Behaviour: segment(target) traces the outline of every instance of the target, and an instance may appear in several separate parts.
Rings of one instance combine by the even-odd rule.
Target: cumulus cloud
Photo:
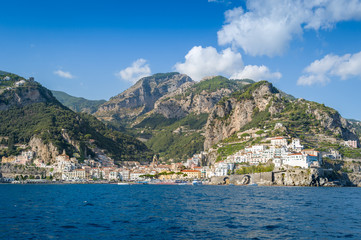
[[[189,51],[185,57],[185,63],[177,63],[174,67],[177,71],[188,75],[194,80],[198,81],[207,76],[222,75],[236,79],[240,79],[249,78],[257,81],[263,79],[277,79],[281,77],[281,73],[271,73],[269,69],[265,66],[259,66],[249,65],[244,67],[242,57],[240,53],[234,51],[229,48],[222,50],[224,51],[219,52],[213,47],[207,47],[195,46]]]
[[[230,44],[234,47],[240,47],[247,53],[254,56],[259,55],[266,55],[270,56],[281,55],[287,48],[291,40],[295,37],[301,37],[305,28],[314,30],[325,29],[332,29],[337,22],[351,20],[361,20],[361,0],[320,0],[316,1],[300,0],[247,0],[247,11],[240,7],[229,10],[225,12],[226,23],[218,33],[218,41],[220,45]]]
[[[230,78],[233,79],[251,79],[256,81],[265,80],[280,79],[283,75],[279,72],[273,72],[275,73],[270,72],[269,68],[263,65],[262,66],[252,65],[247,65],[240,71],[233,74]]]
[[[63,78],[72,79],[75,77],[69,72],[64,71],[60,70],[55,71],[53,72],[54,74],[59,76]]]
[[[148,76],[151,74],[151,70],[145,59],[140,58],[133,62],[131,66],[124,69],[115,74],[122,79],[134,83],[141,78]]]
[[[316,60],[304,69],[305,74],[299,78],[297,84],[300,85],[311,85],[319,83],[324,85],[329,82],[331,77],[338,77],[344,80],[348,79],[352,77],[361,77],[361,52],[353,54],[346,54],[342,56],[335,55],[331,54],[327,55],[320,60]]]
[[[202,79],[203,77],[215,75],[225,75],[229,76],[238,70],[243,68],[243,63],[241,54],[235,52],[228,48],[219,53],[214,47],[209,47],[195,46],[189,51],[185,57],[185,63],[177,63],[174,67],[177,71],[189,75],[193,79],[197,81]]]

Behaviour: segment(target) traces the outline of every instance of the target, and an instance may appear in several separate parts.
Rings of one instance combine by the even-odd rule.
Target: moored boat
[[[130,185],[130,184],[125,182],[121,182],[116,185]]]
[[[192,185],[202,185],[202,181],[200,180],[195,179],[194,181],[193,179]]]

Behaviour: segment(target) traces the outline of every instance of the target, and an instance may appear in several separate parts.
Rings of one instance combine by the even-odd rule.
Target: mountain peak
[[[101,106],[95,114],[95,115],[101,119],[109,121],[116,119],[132,119],[142,114],[152,110],[156,101],[163,96],[167,94],[175,91],[184,84],[193,81],[189,76],[175,72],[169,73],[158,73],[148,77],[145,77],[141,79],[131,87],[123,92],[112,98]]]

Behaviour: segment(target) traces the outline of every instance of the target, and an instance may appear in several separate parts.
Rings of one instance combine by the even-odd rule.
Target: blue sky
[[[95,1],[2,1],[0,19],[0,70],[12,72],[26,77],[33,76],[42,84],[50,89],[64,91],[72,95],[93,99],[108,99],[128,88],[140,77],[159,72],[179,71],[187,74],[196,80],[208,75],[221,75],[234,78],[250,77],[257,80],[264,79],[271,81],[278,88],[297,97],[319,102],[336,109],[346,118],[361,119],[360,105],[361,97],[361,0],[324,0],[317,4],[308,1],[294,0],[267,1],[255,0],[246,1],[170,0]]]

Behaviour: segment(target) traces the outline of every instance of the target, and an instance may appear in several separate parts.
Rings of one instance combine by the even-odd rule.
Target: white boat
[[[174,184],[175,183],[177,185],[187,185],[190,184],[186,181],[182,180],[175,180]]]
[[[193,179],[192,185],[202,185],[202,181],[200,180],[196,180],[198,179],[194,180]]]
[[[116,185],[130,185],[130,184],[125,182],[121,182]]]

